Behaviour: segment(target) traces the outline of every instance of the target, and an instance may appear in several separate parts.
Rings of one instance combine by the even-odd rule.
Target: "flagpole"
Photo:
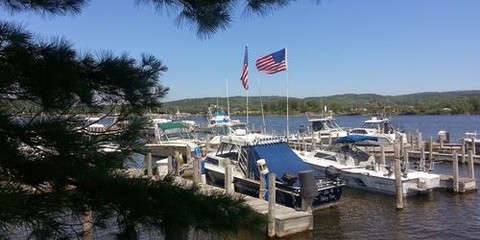
[[[246,120],[247,128],[248,130],[249,122],[249,100],[248,102],[249,96],[249,89],[247,89],[246,105],[246,112],[247,110],[246,116]]]
[[[286,70],[287,74],[286,87],[286,104],[287,104],[286,108],[286,112],[287,132],[287,141],[288,143],[289,135],[289,93],[288,89],[289,81],[288,61],[287,48],[285,48],[285,59],[287,68]]]

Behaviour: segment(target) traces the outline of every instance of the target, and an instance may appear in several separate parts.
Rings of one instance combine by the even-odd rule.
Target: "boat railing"
[[[240,155],[238,161],[239,164],[238,165],[245,176],[248,176],[248,151],[247,149],[243,149],[240,151]]]

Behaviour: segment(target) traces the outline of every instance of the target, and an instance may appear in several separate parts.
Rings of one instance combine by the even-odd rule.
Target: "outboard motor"
[[[318,195],[317,187],[316,182],[315,175],[314,171],[310,170],[308,171],[302,171],[298,173],[299,180],[301,191],[300,190],[300,195],[304,198],[312,198]]]
[[[341,174],[341,170],[332,166],[328,166],[325,170],[325,174],[328,179],[334,180],[338,180],[340,178]]]

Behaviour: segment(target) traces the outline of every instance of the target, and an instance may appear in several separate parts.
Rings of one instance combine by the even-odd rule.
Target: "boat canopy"
[[[187,128],[186,124],[181,122],[166,122],[168,123],[164,123],[158,124],[159,128],[163,129],[161,130],[176,129],[183,128]]]
[[[254,171],[257,178],[259,178],[260,174],[257,168],[256,163],[258,159],[264,159],[270,172],[275,173],[278,181],[284,181],[282,178],[285,176],[291,176],[298,177],[298,173],[301,171],[312,170],[309,166],[300,159],[285,142],[278,142],[274,143],[266,144],[252,146],[250,153],[251,154],[250,159],[251,159],[249,168]]]
[[[378,142],[378,137],[369,136],[363,135],[356,135],[353,134],[338,138],[333,142],[336,143],[341,143],[339,144],[348,143],[354,143],[371,141]]]

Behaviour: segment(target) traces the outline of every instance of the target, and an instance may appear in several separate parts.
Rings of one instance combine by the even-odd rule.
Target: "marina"
[[[358,189],[345,188],[342,198],[336,206],[318,211],[312,214],[298,210],[304,214],[301,221],[296,224],[294,219],[284,219],[288,224],[279,224],[283,226],[302,226],[295,230],[275,229],[277,235],[269,235],[268,229],[246,229],[241,231],[237,239],[263,239],[265,235],[281,237],[287,236],[291,239],[317,239],[320,233],[324,239],[338,239],[338,235],[331,235],[332,231],[345,239],[390,238],[392,233],[395,239],[404,239],[398,236],[410,236],[410,231],[402,230],[403,227],[388,226],[380,225],[384,228],[378,229],[374,223],[378,223],[375,219],[393,223],[398,216],[408,216],[409,220],[420,219],[425,227],[424,236],[435,236],[439,239],[444,239],[442,235],[437,235],[429,229],[436,229],[431,221],[440,222],[442,218],[437,219],[433,218],[427,221],[425,219],[437,215],[427,208],[438,208],[437,203],[442,203],[443,209],[434,210],[439,212],[452,211],[448,209],[459,207],[463,210],[458,209],[454,211],[466,211],[465,216],[470,219],[471,214],[467,213],[469,207],[474,211],[479,211],[478,206],[474,207],[468,201],[476,202],[478,195],[476,188],[478,181],[474,177],[479,174],[478,169],[473,166],[478,156],[472,155],[468,148],[454,142],[446,143],[441,146],[433,140],[437,135],[422,135],[430,141],[424,141],[423,150],[417,150],[420,144],[411,140],[409,147],[403,150],[405,155],[401,157],[407,160],[413,169],[421,164],[427,167],[432,166],[431,162],[436,164],[430,172],[434,172],[440,176],[440,182],[438,187],[430,193],[406,198],[402,197],[401,208],[399,208],[398,198],[393,198],[387,194],[365,192]],[[357,210],[351,207],[362,203],[369,210],[365,212],[365,220],[371,223],[375,233],[360,229],[338,232],[339,226],[335,226],[335,222],[339,224],[346,224],[350,222],[361,225],[355,217]],[[264,206],[258,208],[258,212],[268,215],[268,202],[257,198],[248,197],[247,203],[253,206]],[[456,200],[466,201],[462,207],[448,202]],[[459,234],[457,230],[452,236],[463,236],[467,239],[473,237],[465,233]],[[418,136],[420,131],[418,129],[409,134],[410,139],[415,139],[414,135]],[[309,216],[313,219],[311,226],[306,228],[305,221],[308,222]],[[345,215],[345,211],[352,211],[352,221]],[[439,134],[435,129],[426,129],[429,133]],[[462,156],[462,148],[466,149],[465,160]],[[373,150],[373,156],[378,159],[380,155]],[[391,160],[394,155],[386,154],[386,158]],[[391,229],[396,228],[395,233],[389,232],[385,229]],[[461,133],[454,133],[450,136],[461,136]],[[278,119],[277,124],[281,121],[281,117],[270,117]],[[410,211],[424,212],[421,214],[415,214]],[[474,218],[469,221],[479,222]],[[439,118],[449,118],[446,116],[439,116]],[[354,226],[348,227],[344,225],[344,228],[348,229]],[[263,204],[259,204],[258,200],[263,201]],[[359,235],[353,236],[354,231]],[[419,156],[423,153],[424,159]],[[428,150],[424,151],[427,145]],[[302,118],[298,118],[299,123]],[[432,150],[430,155],[430,145]],[[330,230],[327,226],[331,226]],[[380,213],[385,212],[389,214]]]

